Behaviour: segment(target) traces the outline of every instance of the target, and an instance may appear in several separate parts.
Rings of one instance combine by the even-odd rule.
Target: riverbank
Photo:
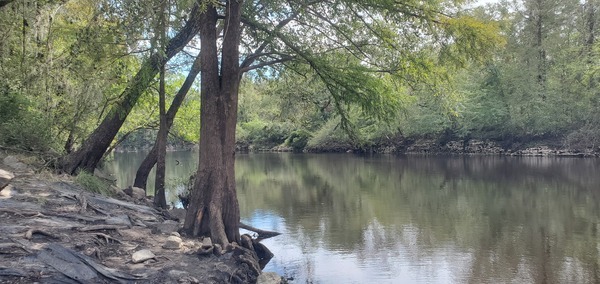
[[[113,187],[109,197],[89,192],[73,182],[73,177],[53,175],[37,165],[35,157],[23,157],[11,156],[0,152],[0,168],[12,173],[9,184],[0,190],[0,217],[3,221],[0,225],[0,283],[194,283],[254,283],[261,277],[260,283],[277,283],[282,282],[271,274],[262,274],[258,259],[253,251],[234,244],[220,253],[198,254],[213,247],[209,239],[188,238],[179,234],[184,213],[176,210],[157,211],[145,197],[135,198]],[[272,282],[263,282],[264,277],[270,277]]]
[[[395,139],[387,139],[361,144],[353,144],[346,141],[335,142],[331,141],[317,145],[308,146],[300,150],[300,152],[317,153],[341,153],[345,152],[362,153],[375,153],[417,155],[493,155],[516,156],[550,156],[573,157],[600,157],[600,147],[570,147],[557,138],[522,140],[503,141],[474,139],[443,141],[439,139],[407,139],[397,138]],[[266,147],[258,145],[245,145],[237,149],[244,152],[259,152],[263,151],[280,152],[294,152],[294,148],[283,145],[272,147]]]

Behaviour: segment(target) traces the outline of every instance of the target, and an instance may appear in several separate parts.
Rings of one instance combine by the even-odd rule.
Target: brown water
[[[266,269],[294,279],[293,283],[600,283],[600,159],[483,157],[418,157],[288,154],[249,154],[237,156],[236,171],[242,219],[254,226],[283,233],[283,235],[263,242],[276,254]],[[167,176],[172,177],[170,199],[174,201],[177,184],[194,170],[198,154],[192,152],[169,153]],[[133,181],[133,175],[143,155],[139,153],[118,154],[109,166],[115,170],[122,186]]]

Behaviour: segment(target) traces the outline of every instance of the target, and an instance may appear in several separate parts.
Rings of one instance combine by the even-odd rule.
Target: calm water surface
[[[263,241],[276,255],[265,269],[294,279],[294,283],[600,283],[600,159],[484,157],[418,157],[288,154],[239,154],[235,163],[242,220],[256,227],[282,232],[284,235]],[[175,202],[176,191],[181,189],[180,183],[194,171],[197,159],[197,152],[175,152],[168,154],[169,200]],[[114,161],[108,165],[116,174],[121,186],[132,184],[136,168],[144,157],[141,153],[116,154]]]

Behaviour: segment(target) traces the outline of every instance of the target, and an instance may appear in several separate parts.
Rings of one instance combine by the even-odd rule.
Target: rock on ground
[[[162,247],[165,249],[170,249],[175,250],[180,248],[182,243],[182,239],[179,237],[171,235],[171,236],[168,237],[166,241],[163,245]]]
[[[265,272],[260,274],[257,280],[257,284],[281,284],[282,282],[282,277],[276,273],[274,272]]]
[[[135,199],[144,199],[146,196],[144,189],[130,186],[130,187],[127,188],[123,190],[125,193]]]
[[[10,182],[15,177],[14,174],[5,170],[0,169],[0,190],[4,189]]]
[[[14,156],[8,156],[3,159],[4,164],[10,168],[14,170],[21,171],[27,170],[27,165],[20,161]]]
[[[132,254],[132,262],[135,263],[140,263],[150,259],[154,259],[156,256],[148,249],[143,249]]]

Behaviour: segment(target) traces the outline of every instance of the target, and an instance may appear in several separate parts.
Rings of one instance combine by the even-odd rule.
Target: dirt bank
[[[235,244],[219,252],[207,239],[203,240],[182,236],[177,232],[181,225],[177,218],[166,212],[159,212],[143,200],[134,200],[121,192],[115,193],[119,198],[112,198],[90,193],[73,184],[69,176],[57,176],[33,170],[25,163],[0,153],[0,168],[12,172],[15,176],[0,193],[0,283],[252,283],[256,282],[261,272],[258,258],[253,251]],[[208,249],[214,253],[198,254]]]

